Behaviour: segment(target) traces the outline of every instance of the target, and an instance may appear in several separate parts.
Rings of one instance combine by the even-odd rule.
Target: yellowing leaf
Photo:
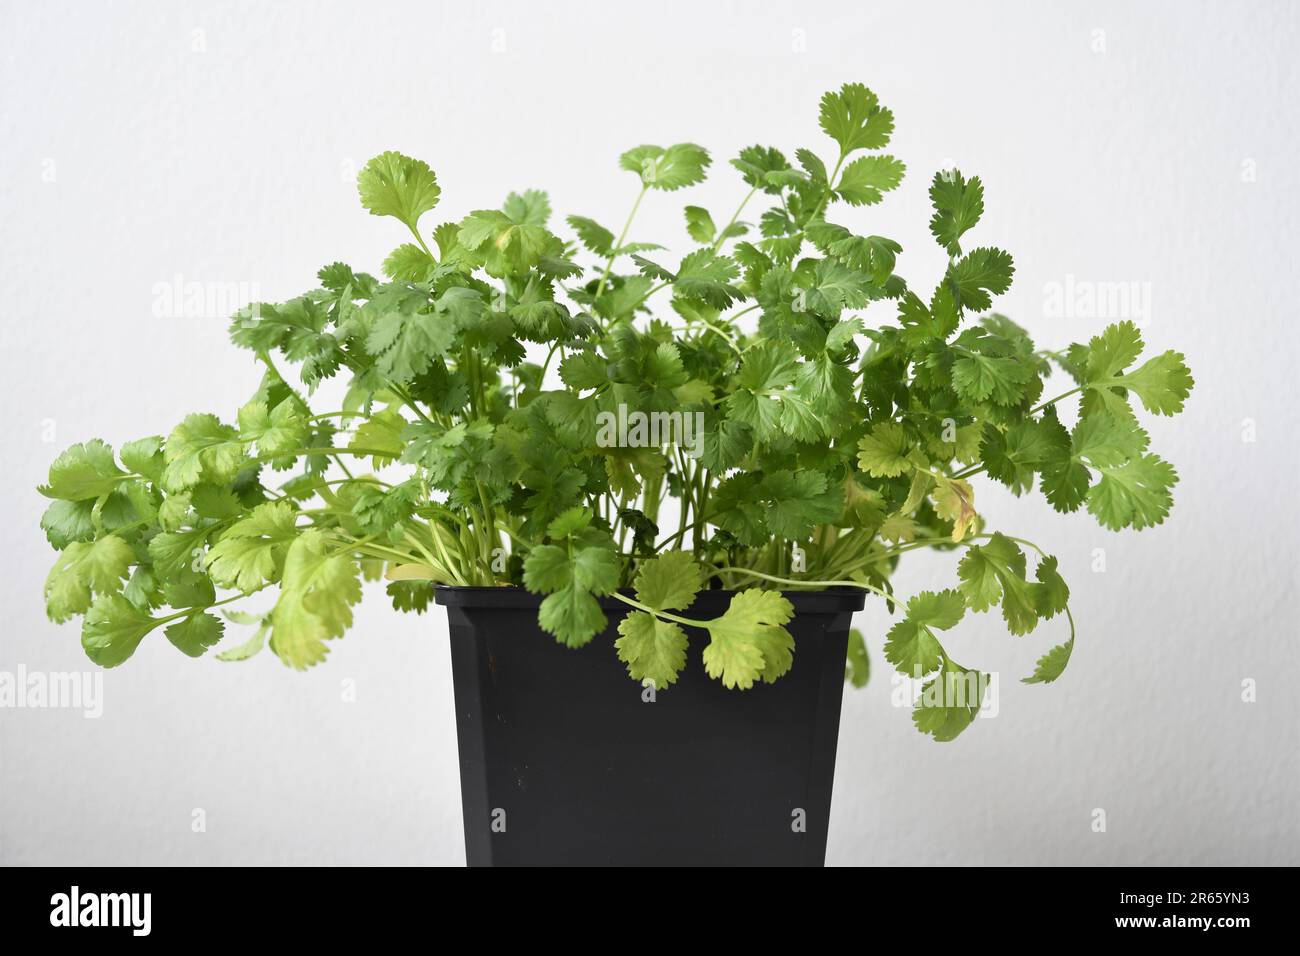
[[[970,483],[965,480],[938,477],[934,495],[936,510],[940,517],[953,522],[952,540],[959,543],[971,532],[978,518],[974,505],[974,492]]]

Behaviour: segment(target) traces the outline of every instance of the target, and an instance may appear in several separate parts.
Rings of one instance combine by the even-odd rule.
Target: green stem
[[[724,321],[729,324],[741,316],[761,307],[757,302],[725,318]]]
[[[454,577],[459,585],[463,586],[467,583],[461,573],[461,569],[450,559],[436,527],[430,525],[430,533],[434,546],[441,558],[443,564]],[[410,541],[424,554],[424,550],[422,544],[412,536],[410,532],[407,532],[405,538]]]
[[[746,205],[759,189],[756,185],[744,198],[724,229],[720,230],[711,247],[712,251],[717,252],[725,240],[727,233],[736,222]]]
[[[612,591],[610,596],[632,607],[662,619],[689,626],[701,628],[707,628],[707,622],[682,617],[666,611],[655,609],[617,591]]]
[[[827,183],[827,191],[810,220],[818,218],[823,213],[833,194],[833,186],[847,155],[842,149],[838,159]]]
[[[211,608],[218,607],[235,602],[250,595],[241,593],[208,605],[200,605],[187,608],[161,618],[155,619],[149,629],[152,630],[163,624],[207,610]]]
[[[424,240],[414,226],[408,223],[408,228],[421,248],[433,263],[436,264],[437,260]]]
[[[555,353],[560,346],[559,340],[551,345],[541,369],[541,373],[539,377],[539,388],[544,389],[544,379],[550,364]]]
[[[743,350],[739,348],[724,330],[703,319],[693,320],[703,326],[708,330],[719,336],[738,356],[743,356]]]
[[[435,424],[418,406],[413,398],[402,388],[390,382],[387,386],[401,399],[403,403],[423,421],[428,424]]]
[[[803,587],[856,587],[871,591],[892,602],[896,599],[886,591],[868,583],[848,580],[797,580],[775,576],[748,569],[731,566],[724,566],[716,569],[725,573],[737,573],[755,577],[772,582]]]
[[[1079,386],[1040,404],[1026,413],[1031,415],[1065,398],[1077,393],[1084,391],[1085,386]]]
[[[610,276],[613,264],[619,251],[623,246],[633,220],[645,195],[650,187],[644,183],[634,203],[607,261],[597,287],[594,298],[598,299],[604,290]]]

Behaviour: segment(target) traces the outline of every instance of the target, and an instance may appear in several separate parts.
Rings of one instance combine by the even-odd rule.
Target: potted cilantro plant
[[[293,669],[315,666],[349,627],[365,581],[383,579],[395,609],[418,612],[441,602],[450,622],[468,861],[472,863],[816,863],[824,858],[842,683],[866,681],[866,647],[848,623],[868,595],[899,615],[884,644],[887,661],[922,684],[912,718],[934,740],[955,739],[979,711],[987,676],[950,655],[947,634],[967,614],[997,609],[1018,638],[1059,616],[1062,634],[1027,681],[1056,681],[1074,650],[1074,624],[1055,557],[991,524],[978,508],[977,483],[995,480],[1021,495],[1037,486],[1058,512],[1086,509],[1107,529],[1147,529],[1168,516],[1175,469],[1151,451],[1137,415],[1179,412],[1193,382],[1177,351],[1146,357],[1137,327],[1120,321],[1089,341],[1046,351],[991,305],[1013,280],[1009,253],[966,240],[985,208],[981,180],[946,170],[933,177],[931,233],[949,257],[943,273],[912,286],[896,272],[900,244],[845,225],[843,206],[872,206],[903,180],[904,164],[886,153],[894,116],[856,83],[822,98],[819,119],[831,152],[750,146],[732,160],[739,205],[728,217],[685,205],[685,255],[631,237],[640,206],[703,181],[711,156],[696,144],[634,147],[619,158],[631,185],[631,212],[616,231],[580,214],[555,224],[546,194],[530,190],[430,230],[423,219],[439,203],[440,185],[425,163],[388,151],[359,174],[361,205],[403,224],[410,236],[382,263],[383,279],[336,262],[319,271],[319,287],[285,303],[252,305],[234,317],[230,335],[265,367],[260,387],[232,419],[191,413],[170,432],[112,447],[97,439],[70,447],[50,467],[43,530],[59,553],[44,590],[53,621],[82,616],[82,647],[97,665],[118,666],[153,632],[194,658],[223,641],[228,621],[252,628],[215,656],[231,662],[268,650]],[[955,552],[953,587],[896,596],[890,575],[904,554],[924,548]],[[344,380],[347,396],[320,409],[310,397],[328,378]],[[1044,393],[1052,364],[1073,379],[1068,389]]]

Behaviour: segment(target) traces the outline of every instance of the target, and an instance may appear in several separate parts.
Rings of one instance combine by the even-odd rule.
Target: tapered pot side
[[[792,668],[777,681],[730,691],[704,673],[699,643],[693,640],[687,666],[673,686],[655,691],[630,679],[613,646],[626,605],[612,598],[602,600],[610,625],[582,649],[568,649],[538,627],[537,614],[541,598],[520,588],[438,588],[436,601],[448,609],[467,861],[469,865],[820,865],[824,862],[850,618],[864,603],[860,591],[787,592],[796,612],[788,627],[796,643]],[[734,591],[702,591],[688,613],[710,618],[723,613]]]

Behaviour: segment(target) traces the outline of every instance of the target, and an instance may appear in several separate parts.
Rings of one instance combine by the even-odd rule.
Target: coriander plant
[[[711,156],[696,144],[633,147],[618,160],[634,185],[630,212],[617,231],[577,214],[555,232],[547,195],[533,189],[429,230],[421,225],[441,194],[427,164],[391,151],[372,159],[357,178],[362,206],[403,224],[410,237],[383,262],[384,280],[336,262],[319,270],[319,287],[285,303],[253,305],[234,316],[230,337],[265,367],[260,386],[233,419],[191,413],[168,434],[129,441],[117,453],[100,439],[69,447],[50,467],[42,528],[59,555],[44,587],[49,616],[58,623],[83,614],[82,647],[96,664],[118,666],[157,628],[181,652],[198,657],[222,639],[225,619],[253,627],[253,636],[216,656],[241,661],[268,646],[288,666],[309,668],[350,625],[364,579],[384,578],[395,609],[423,611],[437,586],[521,586],[540,595],[539,626],[576,649],[607,628],[602,595],[626,605],[615,646],[631,677],[665,689],[686,665],[693,636],[708,674],[732,689],[778,679],[793,665],[788,590],[859,587],[902,609],[884,654],[902,672],[929,680],[913,714],[919,730],[949,740],[969,724],[980,703],[954,692],[974,672],[953,660],[940,637],[967,614],[999,606],[1009,632],[1019,636],[1062,614],[1070,637],[1043,655],[1029,682],[1055,681],[1074,649],[1074,624],[1056,560],[1025,539],[992,529],[977,507],[976,481],[995,480],[1021,495],[1037,486],[1058,512],[1086,509],[1107,529],[1144,529],[1164,520],[1176,471],[1150,451],[1132,399],[1156,416],[1180,411],[1193,382],[1179,352],[1142,359],[1143,339],[1129,321],[1059,351],[1039,349],[1021,327],[989,309],[1013,278],[1009,253],[965,241],[985,208],[982,182],[948,170],[933,177],[930,230],[949,258],[943,274],[913,286],[896,273],[900,244],[841,225],[839,204],[870,207],[901,182],[905,164],[885,153],[895,119],[868,88],[852,83],[821,99],[820,126],[832,142],[829,153],[750,146],[732,160],[739,203],[727,218],[685,205],[686,255],[631,238],[638,208],[704,180]],[[896,597],[889,578],[903,554],[925,548],[959,552],[954,588]],[[704,587],[735,590],[725,614],[709,620],[690,614],[695,595]],[[309,403],[321,382],[339,375],[348,387],[338,409]],[[865,646],[855,632],[847,671],[856,684],[866,680]],[[1051,363],[1074,379],[1063,395],[1043,396]]]

